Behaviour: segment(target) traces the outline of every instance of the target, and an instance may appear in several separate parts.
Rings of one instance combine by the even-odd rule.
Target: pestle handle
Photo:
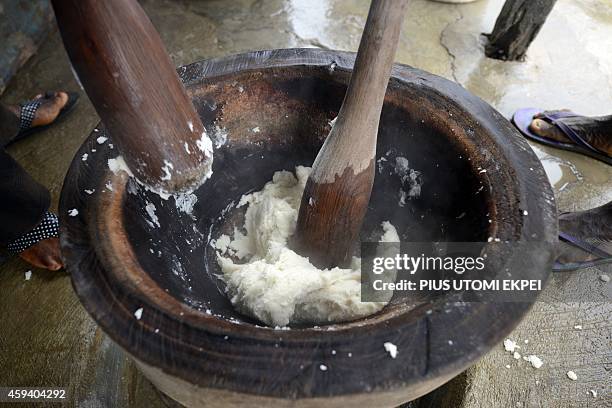
[[[156,191],[170,193],[190,190],[200,185],[210,173],[212,162],[212,144],[197,113],[181,82],[157,32],[147,16],[136,0],[51,0],[66,50],[85,90],[110,135],[135,177]]]
[[[300,251],[319,267],[346,266],[350,261],[354,245],[357,240],[367,208],[373,184],[377,134],[383,102],[399,40],[401,28],[408,0],[373,0],[361,40],[351,80],[336,122],[316,158],[302,198],[296,230],[296,245]]]

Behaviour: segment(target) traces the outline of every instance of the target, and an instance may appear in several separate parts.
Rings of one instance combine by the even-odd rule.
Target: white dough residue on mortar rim
[[[169,194],[153,190],[149,187],[143,184],[136,178],[134,178],[133,174],[128,167],[122,155],[107,160],[109,169],[115,174],[124,171],[137,183],[147,190],[160,196],[164,200],[168,200],[170,197],[174,197],[177,209],[187,214],[192,214],[194,206],[197,202],[197,196],[191,192],[173,194]],[[161,169],[166,172],[169,180],[171,178],[170,169],[173,169],[172,164],[166,161],[163,161],[167,164]],[[131,194],[137,194],[136,183],[128,183],[127,188]],[[86,193],[91,194],[95,191],[93,190],[85,190]],[[149,212],[150,208],[145,210]],[[153,205],[153,211],[155,210]]]
[[[288,248],[288,241],[295,231],[302,194],[311,169],[307,167],[297,166],[296,175],[287,171],[275,172],[272,181],[266,184],[262,190],[243,196],[238,206],[248,204],[244,227],[246,234],[235,228],[233,238],[223,235],[211,243],[217,250],[217,256],[232,304],[240,311],[273,326],[285,326],[291,323],[322,323],[347,321],[373,314],[383,308],[387,302],[361,302],[361,284],[360,259],[354,257],[350,268],[336,268],[322,270],[311,264],[308,259]],[[383,233],[382,242],[399,242],[397,231],[388,221],[382,224]],[[235,262],[230,256],[240,259],[241,263]]]

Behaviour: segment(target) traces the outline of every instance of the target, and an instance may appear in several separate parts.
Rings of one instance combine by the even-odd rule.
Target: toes
[[[62,91],[59,91],[55,93],[55,96],[56,100],[59,99],[58,103],[59,102],[61,107],[65,106],[69,98],[68,94],[67,93]]]
[[[33,265],[37,267],[42,269],[46,269],[52,271],[57,271],[63,268],[63,264],[59,258],[55,256],[51,255],[47,255],[42,257],[36,261],[30,261]]]
[[[69,98],[67,92],[55,92],[44,96],[45,100],[36,113],[32,126],[38,126],[47,125],[55,121],[61,110],[66,104]]]
[[[51,238],[40,242],[45,253],[44,258],[44,268],[52,271],[56,271],[62,269],[64,265],[60,255],[59,240],[56,238]]]
[[[568,142],[569,140],[559,128],[542,119],[535,118],[530,124],[529,129],[534,133],[539,136],[554,140],[560,142]]]
[[[49,96],[49,100],[51,103],[53,107],[53,109],[58,111],[62,109],[66,104],[67,103],[69,98],[67,93],[65,92],[60,91],[52,93]]]
[[[62,269],[63,265],[60,260],[54,259],[48,259],[46,265],[47,269],[48,269],[52,271],[57,271],[61,269]]]
[[[554,140],[560,142],[566,143],[569,141],[568,139],[559,128],[542,119],[534,118],[529,126],[529,130],[535,134],[541,137]]]
[[[69,98],[68,93],[61,91],[57,91],[53,92],[41,93],[34,97],[35,100],[39,99],[43,99],[43,105],[59,106],[60,109],[66,104]]]
[[[544,120],[535,118],[531,123],[529,127],[531,131],[541,136],[547,136],[547,132],[548,134],[553,126]]]

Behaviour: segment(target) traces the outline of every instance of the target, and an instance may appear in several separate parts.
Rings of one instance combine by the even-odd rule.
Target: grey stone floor
[[[0,2],[0,44],[0,94],[3,92],[7,83],[21,65],[35,52],[38,45],[45,38],[49,28],[55,24],[49,0],[12,0]]]
[[[409,10],[396,60],[457,81],[507,116],[520,107],[569,108],[587,115],[612,114],[612,3],[608,0],[559,0],[524,63],[507,63],[484,58],[480,33],[490,32],[503,0],[483,0],[467,5],[454,5],[414,0]],[[510,338],[521,343],[523,353],[539,355],[545,363],[538,371],[497,347],[472,368],[424,400],[420,406],[443,407],[609,407],[612,400],[612,334],[610,288],[598,280],[598,271],[586,271],[557,279]],[[24,281],[24,272],[31,268],[17,258],[0,267],[0,306],[2,326],[0,330],[0,385],[66,386],[76,407],[161,407],[162,402],[148,382],[95,325],[74,296],[68,275],[34,270],[32,280]],[[160,32],[176,65],[253,49],[304,47],[356,50],[368,8],[368,0],[218,0],[198,1],[142,0],[143,5]],[[83,92],[77,111],[60,124],[43,133],[9,148],[10,153],[39,181],[49,187],[56,207],[65,171],[77,149],[99,119]],[[536,145],[531,145],[545,166],[561,211],[589,208],[612,200],[612,168],[584,157]],[[57,32],[53,32],[38,52],[16,76],[0,99],[9,104],[49,89],[78,90]],[[571,297],[579,289],[595,294],[588,303]],[[571,381],[564,374],[571,369],[578,374],[578,381]]]

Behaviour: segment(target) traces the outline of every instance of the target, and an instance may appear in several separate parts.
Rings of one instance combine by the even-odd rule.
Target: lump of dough
[[[229,247],[244,263],[237,263],[229,257],[223,256],[223,251],[216,253],[232,304],[241,312],[254,317],[272,326],[285,326],[291,323],[322,323],[348,321],[375,313],[384,307],[387,302],[361,302],[360,259],[355,257],[350,268],[319,269],[310,263],[308,258],[302,256],[287,247],[288,240],[294,234],[303,190],[311,169],[307,167],[297,166],[295,176],[289,171],[276,171],[271,182],[267,183],[261,191],[243,196],[239,206],[249,204],[245,216],[246,236],[236,229],[233,240],[228,244],[219,240],[218,246]],[[399,242],[397,231],[388,221],[382,224],[384,232],[382,242]]]

